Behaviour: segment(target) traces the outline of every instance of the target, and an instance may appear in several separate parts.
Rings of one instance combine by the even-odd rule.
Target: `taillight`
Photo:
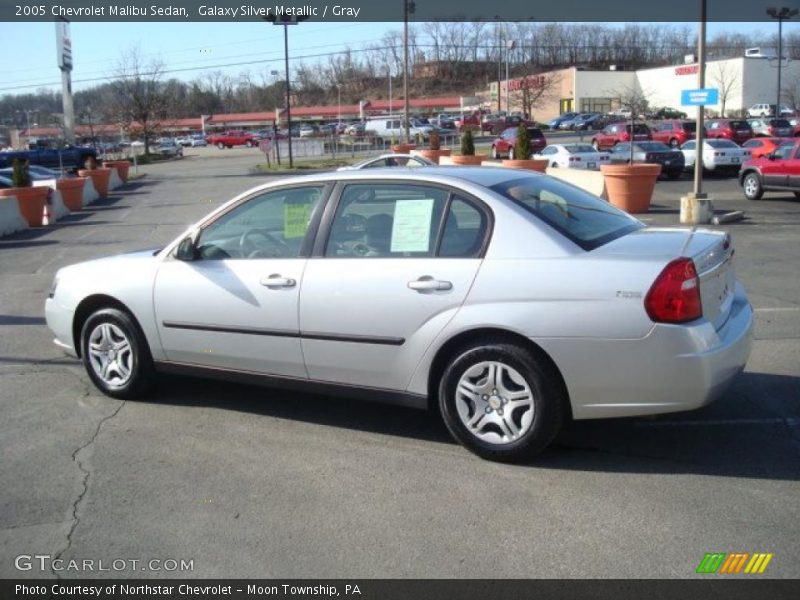
[[[569,158],[569,162],[577,162],[581,161],[581,157],[571,156]]]
[[[694,263],[690,258],[682,257],[669,263],[658,276],[645,297],[645,308],[649,316],[654,322],[673,323],[684,323],[700,318],[702,314],[702,307],[699,286],[699,281]]]

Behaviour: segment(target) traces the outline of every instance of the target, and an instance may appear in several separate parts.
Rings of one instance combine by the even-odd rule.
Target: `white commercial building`
[[[681,91],[697,87],[698,63],[692,63],[634,71],[609,70],[595,71],[574,67],[537,75],[527,79],[535,83],[549,79],[550,92],[534,108],[530,116],[541,123],[566,112],[607,112],[619,107],[619,96],[632,89],[642,93],[652,108],[668,107],[681,110],[690,115],[694,109],[681,107]],[[723,100],[726,115],[744,110],[757,103],[775,104],[777,96],[777,60],[773,58],[741,57],[730,59],[709,61],[706,65],[706,87],[720,89],[720,103],[707,106],[707,110],[716,114],[721,114]],[[784,60],[782,64],[782,87],[784,91],[783,103],[791,104],[792,95],[800,100],[800,61]],[[525,78],[510,79],[510,110],[523,111],[521,94],[514,91],[525,85]],[[501,107],[505,108],[507,82],[500,81]],[[492,83],[489,90],[489,96],[496,99],[498,83]],[[794,94],[785,94],[788,89],[799,90]]]

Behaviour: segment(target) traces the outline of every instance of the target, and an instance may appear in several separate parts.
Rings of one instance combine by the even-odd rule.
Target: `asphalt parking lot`
[[[748,367],[725,397],[701,411],[655,418],[572,423],[537,462],[519,467],[482,462],[452,441],[436,417],[409,409],[177,377],[165,378],[148,401],[122,402],[98,394],[77,362],[59,354],[44,323],[43,304],[54,273],[61,266],[99,256],[163,245],[218,204],[266,179],[247,172],[261,158],[257,150],[190,149],[183,160],[142,167],[145,177],[54,226],[0,238],[0,513],[0,577],[39,577],[53,572],[16,571],[13,558],[21,554],[48,554],[66,559],[193,560],[191,572],[60,572],[60,576],[322,577],[431,577],[460,578],[597,577],[626,578],[691,577],[706,552],[773,552],[766,577],[800,577],[800,276],[800,200],[772,193],[756,204],[745,200],[734,179],[712,178],[706,183],[719,211],[746,210],[747,220],[728,226],[737,249],[737,271],[757,312],[756,340]],[[644,219],[651,225],[676,225],[679,197],[692,187],[689,177],[658,183],[653,209]]]

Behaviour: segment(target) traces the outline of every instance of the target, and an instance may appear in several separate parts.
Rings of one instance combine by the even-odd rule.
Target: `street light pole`
[[[701,105],[697,107],[695,165],[694,173],[693,198],[702,200],[705,196],[702,191],[703,150],[704,146],[704,114],[705,106]],[[705,88],[705,61],[706,37],[707,0],[701,0],[700,17],[698,41],[698,88]]]
[[[341,83],[336,82],[336,85],[338,94],[337,97],[337,106],[338,118],[337,131],[341,124]]]
[[[778,54],[777,58],[778,62],[777,71],[777,96],[775,112],[775,117],[780,119],[781,113],[781,79],[782,57],[782,21],[790,19],[798,14],[798,9],[790,9],[784,6],[779,8],[775,7],[768,7],[766,11],[768,15],[777,20],[779,25],[778,40]]]
[[[409,0],[403,0],[404,4],[404,51],[403,80],[404,102],[404,126],[405,142],[410,143],[410,111],[408,87],[408,69],[409,59],[408,36],[408,22],[409,14],[413,14],[415,10],[415,5],[413,1]]]
[[[505,93],[506,113],[510,115],[510,96],[509,73],[509,57],[510,51],[514,49],[515,45],[515,40],[506,40],[505,70],[506,94]]]

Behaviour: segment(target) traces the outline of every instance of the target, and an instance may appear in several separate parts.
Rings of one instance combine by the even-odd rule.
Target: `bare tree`
[[[162,81],[164,65],[160,60],[155,59],[145,63],[138,47],[132,47],[121,56],[117,64],[112,85],[114,101],[114,111],[120,123],[129,130],[132,126],[138,126],[144,137],[145,153],[149,153],[149,144],[158,129],[158,120],[167,117],[170,95]]]
[[[725,117],[726,105],[733,89],[739,81],[739,75],[732,63],[725,61],[716,61],[707,67],[708,76],[711,82],[718,88],[721,107],[720,117]]]
[[[782,87],[781,94],[782,98],[790,107],[794,111],[800,110],[800,75],[795,75],[787,78]]]
[[[523,65],[523,76],[518,79],[513,79],[508,82],[509,88],[508,93],[512,103],[520,106],[527,118],[533,119],[534,110],[550,100],[556,95],[560,84],[560,77],[558,73],[533,73],[533,65]]]
[[[618,98],[620,108],[625,110],[630,111],[630,163],[633,164],[634,148],[635,122],[638,117],[645,114],[649,108],[648,91],[644,90],[634,84],[625,86],[610,94]]]

